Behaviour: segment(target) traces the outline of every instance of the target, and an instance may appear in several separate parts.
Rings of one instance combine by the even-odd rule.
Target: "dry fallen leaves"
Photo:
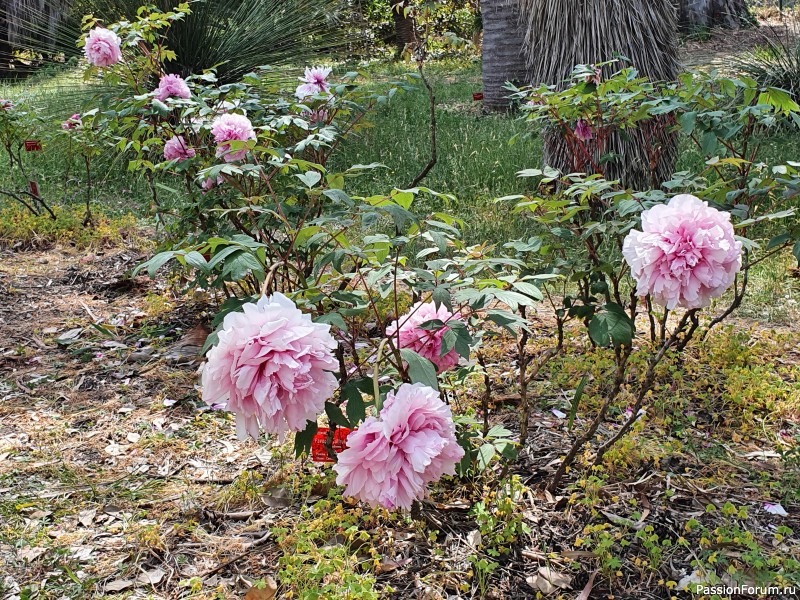
[[[277,583],[273,578],[268,576],[263,580],[264,584],[264,587],[251,587],[246,593],[243,600],[270,600],[276,596],[277,590]]]
[[[547,567],[540,567],[537,574],[526,578],[526,582],[534,589],[538,590],[545,594],[550,594],[560,589],[571,589],[572,577],[555,571]]]

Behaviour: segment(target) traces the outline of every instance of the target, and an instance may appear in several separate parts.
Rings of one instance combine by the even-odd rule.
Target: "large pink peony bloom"
[[[162,101],[164,101],[171,97],[186,99],[190,98],[191,94],[190,90],[186,82],[180,76],[172,74],[167,74],[160,79],[159,84],[156,90],[156,98]]]
[[[345,495],[355,497],[373,506],[380,505],[388,509],[401,508],[409,509],[414,501],[423,497],[428,484],[438,481],[445,474],[455,474],[455,466],[463,457],[464,451],[457,443],[451,410],[440,398],[436,391],[421,384],[403,384],[395,392],[389,392],[379,418],[369,417],[347,437],[347,449],[339,455],[337,464],[333,467],[337,474],[337,484],[346,486]]]
[[[113,32],[105,28],[97,27],[92,29],[86,39],[84,50],[87,59],[90,64],[100,67],[106,67],[111,66],[119,62],[122,58],[121,49],[120,51],[121,39]]]
[[[332,69],[323,67],[306,67],[304,77],[298,79],[302,82],[297,88],[295,94],[301,101],[307,97],[325,93],[329,90],[329,84],[326,79],[330,74]]]
[[[244,159],[247,153],[246,149],[231,152],[231,145],[226,142],[235,141],[244,141],[256,139],[256,134],[249,119],[242,115],[231,113],[226,113],[216,118],[212,124],[212,133],[218,146],[216,153],[217,158],[223,157],[226,162],[231,162]]]
[[[309,315],[304,314],[284,295],[277,293],[270,297],[262,297],[257,304],[247,303],[242,308],[243,312],[232,312],[225,317],[218,344],[208,352],[208,361],[202,373],[203,400],[210,405],[219,404],[236,415],[237,433],[240,439],[259,436],[259,426],[268,432],[281,435],[287,431],[301,431],[324,410],[325,401],[331,397],[337,386],[337,381],[332,372],[339,366],[332,353],[337,344],[330,334],[328,325],[313,323]]]
[[[409,313],[388,326],[386,332],[387,336],[397,336],[399,328],[399,347],[411,349],[432,362],[440,373],[448,370],[457,365],[459,358],[458,354],[453,348],[442,356],[442,338],[449,327],[445,326],[437,330],[422,330],[419,326],[426,322],[437,319],[445,323],[454,319],[460,319],[461,315],[450,313],[444,305],[440,305],[438,310],[433,302],[424,303],[420,302],[412,306]]]
[[[169,161],[178,159],[179,160],[184,160],[196,157],[195,149],[189,147],[183,136],[178,135],[173,137],[165,143],[164,150],[164,158]]]
[[[742,243],[735,240],[729,214],[709,207],[707,203],[691,195],[678,195],[666,205],[658,205],[642,213],[642,231],[632,230],[624,240],[623,254],[637,283],[637,295],[651,294],[657,303],[671,309],[678,307],[693,309],[708,306],[713,298],[721,296],[734,282],[735,276],[741,267]]]

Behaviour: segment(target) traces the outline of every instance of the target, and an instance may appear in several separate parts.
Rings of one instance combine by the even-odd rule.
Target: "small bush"
[[[764,35],[763,44],[734,60],[732,66],[738,71],[757,81],[760,85],[780,88],[791,93],[794,98],[798,98],[800,91],[800,42],[798,26],[794,25],[784,32],[780,32],[773,28],[769,28],[769,33]]]
[[[48,215],[34,215],[20,206],[0,207],[0,247],[19,249],[44,248],[59,244],[69,244],[80,249],[106,247],[120,244],[135,237],[137,225],[134,215],[112,216],[96,213],[94,225],[84,226],[85,210],[81,207],[54,207],[55,220]]]

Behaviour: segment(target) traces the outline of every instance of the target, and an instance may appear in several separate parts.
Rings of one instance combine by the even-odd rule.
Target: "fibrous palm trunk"
[[[482,70],[484,106],[491,110],[505,110],[509,104],[508,96],[510,92],[504,88],[506,82],[525,83],[525,61],[522,49],[522,30],[520,26],[518,0],[481,0],[480,5],[483,31],[482,52]]]
[[[392,4],[391,9],[394,21],[395,29],[396,59],[401,58],[409,44],[414,44],[416,41],[416,35],[414,19],[406,10],[406,2],[401,1]]]
[[[7,0],[3,3],[2,11],[7,21],[8,42],[13,47],[28,48],[34,40],[43,49],[51,49],[55,47],[55,38],[58,24],[64,15],[66,8],[66,2],[47,0]]]
[[[40,53],[52,53],[56,48],[57,28],[67,9],[67,0],[0,0],[0,62],[2,70],[8,72],[12,70],[14,50],[34,48]]]
[[[642,76],[654,81],[670,81],[676,78],[679,68],[676,43],[677,17],[673,0],[520,0],[529,81],[535,84],[565,85],[575,65],[601,63],[619,56],[626,57]],[[620,180],[625,186],[637,189],[656,187],[672,175],[677,152],[676,138],[667,119],[655,119],[641,123],[635,131],[613,132],[604,153],[614,155],[613,159],[604,163],[604,176],[608,179]],[[546,131],[545,135],[544,162],[548,165],[566,172],[577,170],[573,156],[559,131]],[[620,62],[605,68],[606,75],[621,67]],[[596,149],[595,163],[600,164],[600,149]]]
[[[679,21],[682,28],[690,31],[694,29],[712,27],[737,28],[749,20],[749,13],[746,0],[679,0]]]

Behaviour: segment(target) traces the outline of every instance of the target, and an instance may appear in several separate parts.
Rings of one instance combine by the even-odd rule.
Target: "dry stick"
[[[83,224],[84,226],[92,224],[93,220],[92,218],[90,205],[91,201],[91,190],[92,186],[91,173],[90,159],[88,155],[84,155],[84,159],[86,171],[87,179],[86,202],[86,213]]]
[[[8,196],[16,200],[20,203],[24,205],[33,215],[39,215],[39,212],[17,195],[17,194],[3,190],[0,190],[0,194]]]
[[[239,554],[225,561],[216,567],[204,573],[200,577],[203,579],[207,578],[217,573],[246,557],[251,552],[259,546],[268,541],[271,536],[271,532],[269,530],[265,535],[244,546],[245,550]]]
[[[529,333],[527,328],[523,328],[519,339],[517,348],[518,354],[517,361],[519,372],[518,387],[519,389],[521,413],[520,418],[520,443],[524,445],[528,436],[528,423],[530,416],[530,403],[528,397],[527,388],[528,380],[526,377],[527,368],[530,362],[531,358],[526,352],[526,348],[529,337]],[[526,321],[526,307],[520,306],[520,316]]]
[[[742,273],[742,284],[741,289],[736,292],[734,299],[730,306],[720,315],[712,320],[704,332],[702,339],[706,340],[712,329],[729,316],[740,306],[746,291],[749,279],[749,271],[750,265],[747,265]]]
[[[548,485],[547,490],[552,493],[557,490],[567,470],[573,463],[578,453],[595,434],[600,425],[604,420],[609,407],[619,394],[625,379],[625,368],[632,349],[631,345],[623,348],[616,347],[615,352],[617,364],[612,391],[602,406],[598,414],[584,434],[577,439],[564,459]]]
[[[483,353],[479,351],[477,353],[477,360],[483,371],[484,385],[485,389],[481,401],[483,416],[483,436],[486,437],[489,429],[489,406],[492,389],[492,383],[488,371]]]
[[[659,350],[648,362],[648,366],[645,377],[640,387],[631,415],[614,436],[604,443],[598,450],[593,464],[596,466],[600,464],[604,456],[631,428],[637,420],[647,394],[652,388],[655,381],[656,368],[666,353],[678,340],[680,335],[684,331],[690,320],[692,324],[690,331],[693,335],[699,322],[696,315],[698,308],[685,313],[678,326],[664,343]]]
[[[422,81],[428,92],[429,100],[430,121],[431,143],[431,157],[428,163],[418,175],[414,179],[408,187],[411,188],[416,187],[418,183],[422,181],[436,164],[438,159],[437,154],[437,135],[436,108],[436,100],[433,89],[425,75],[424,70],[424,58],[418,59],[418,68]]]

